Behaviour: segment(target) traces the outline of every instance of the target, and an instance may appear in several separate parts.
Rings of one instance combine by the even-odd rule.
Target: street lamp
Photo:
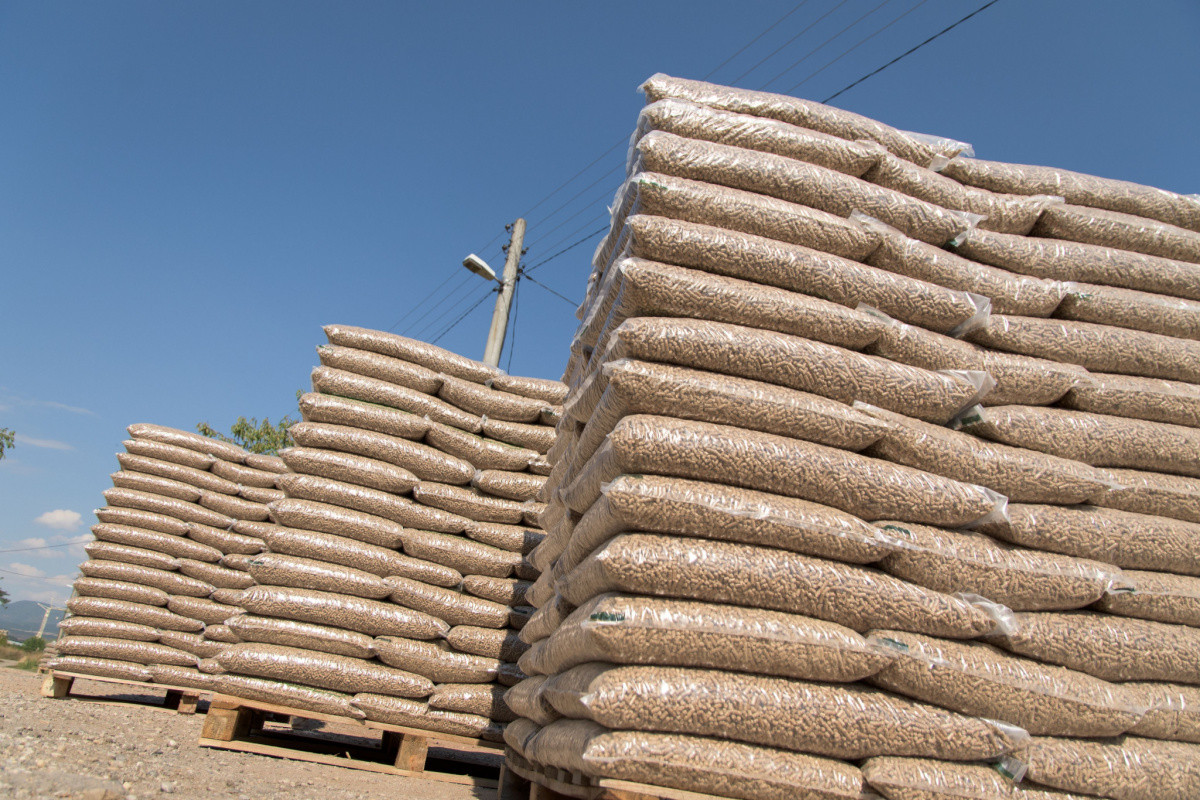
[[[472,252],[463,260],[462,265],[472,272],[488,280],[496,281],[497,277],[494,271],[489,265]]]

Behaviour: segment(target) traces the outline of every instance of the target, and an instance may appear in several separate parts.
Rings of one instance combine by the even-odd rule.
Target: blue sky
[[[637,84],[657,71],[701,79],[748,45],[710,79],[822,100],[978,7],[984,0],[809,0],[760,38],[796,2],[416,3],[384,2],[0,2],[0,329],[7,344],[0,359],[0,426],[18,430],[18,446],[0,465],[0,550],[60,545],[85,538],[128,423],[144,421],[189,428],[203,420],[225,429],[240,414],[276,419],[295,410],[294,391],[306,387],[324,323],[354,324],[432,339],[486,293],[488,287],[458,266],[472,250],[500,269],[503,225],[528,210],[528,267],[601,227],[624,160],[624,144],[641,104]],[[1053,165],[1200,193],[1200,160],[1194,155],[1200,90],[1200,6],[1189,0],[1108,1],[1002,0],[969,22],[841,97],[834,103],[900,127],[971,141],[981,158]],[[569,303],[526,281],[520,287],[511,372],[559,378],[575,322]],[[0,585],[18,599],[63,600],[83,550],[77,546],[0,553]],[[582,297],[594,239],[540,267],[533,276],[573,301]],[[480,357],[491,313],[489,297],[438,342],[472,357]],[[539,200],[595,161],[590,168],[539,206]]]

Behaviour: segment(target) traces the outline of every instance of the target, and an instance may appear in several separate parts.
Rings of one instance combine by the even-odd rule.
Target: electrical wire
[[[517,326],[519,318],[519,298],[520,282],[522,275],[518,273],[514,287],[513,309],[511,329],[511,339],[509,342],[509,351],[505,371],[511,374],[511,366],[516,343],[517,330]]]
[[[732,85],[737,83],[760,67],[777,54],[813,28],[848,2],[848,0],[842,0],[840,2],[786,42],[736,78],[729,82]]]
[[[424,336],[439,328],[445,318],[451,314],[456,312],[465,302],[469,302],[472,296],[471,290],[467,290],[458,296],[457,301],[448,306],[444,311],[435,318],[431,320],[422,328],[411,335],[411,338],[415,338],[420,339]],[[472,273],[468,280],[475,276]]]
[[[87,541],[61,543],[44,545],[40,547],[32,547],[0,550],[0,553],[7,553],[33,551],[45,549],[65,547],[86,544],[93,540],[85,540]]]
[[[451,289],[433,303],[428,303],[429,297],[421,302],[426,306],[425,311],[418,317],[406,326],[404,335],[408,335],[412,331],[437,310],[448,300],[456,296],[459,291],[470,281],[470,275],[464,277]],[[452,272],[445,282],[443,282],[443,286],[458,275]]]
[[[422,306],[439,291],[447,285],[455,275],[451,273],[442,284],[435,288],[423,299],[412,306],[409,311],[404,314],[399,320],[386,330],[391,332],[408,318],[415,311]]]
[[[560,256],[600,234],[609,230],[609,226],[606,225],[594,231],[581,239],[532,266],[523,270],[527,278],[528,273],[546,264]]]
[[[995,4],[998,0],[991,0],[971,13],[917,45],[887,63],[825,99],[822,103],[827,103],[870,78],[876,75],[935,40],[956,27]]]
[[[435,344],[452,330],[460,323],[492,294],[498,289],[488,289],[488,291],[475,303],[445,329],[431,340],[430,344]]]
[[[702,78],[706,81],[722,68],[728,64],[752,45],[772,30],[806,4],[810,0],[802,0],[802,1],[768,27],[749,42]]]
[[[832,65],[908,15],[929,1],[927,0],[921,0],[919,2],[893,20],[860,41],[792,87],[787,90],[789,93],[806,83]]]
[[[602,219],[607,219],[611,220],[611,213],[606,206],[601,212],[590,218],[552,244],[546,246],[546,250],[558,247],[563,243],[573,238],[586,228],[590,228]]]
[[[864,20],[878,11],[884,6],[891,2],[891,0],[883,0],[878,5],[868,11],[806,54],[757,89],[761,91],[779,79],[812,56],[819,52],[832,42],[843,35],[852,28],[857,26]]]
[[[577,308],[579,304],[546,285],[526,274],[525,277],[532,282],[548,292],[560,298],[569,304],[573,308]]]
[[[568,200],[555,209],[549,214],[536,221],[529,224],[532,227],[543,224],[555,215],[564,209],[585,193],[596,186],[614,173],[624,168],[625,164],[618,164],[602,175]],[[543,237],[560,227],[572,218],[570,218],[549,231]],[[593,200],[590,204],[597,201]]]

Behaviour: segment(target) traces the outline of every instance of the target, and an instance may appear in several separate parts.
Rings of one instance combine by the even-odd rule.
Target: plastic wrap
[[[450,626],[425,614],[402,608],[393,604],[319,591],[281,587],[257,586],[247,590],[243,598],[243,606],[249,613],[330,626],[373,635],[393,635],[424,639],[433,639],[444,635]]]
[[[92,559],[80,565],[81,572],[90,578],[94,578],[138,584],[165,592],[170,595],[180,595],[196,597],[207,597],[215,587],[204,581],[173,572],[141,566],[127,562],[103,560],[97,556],[110,557],[114,553],[97,551]],[[105,545],[110,549],[118,546]]]
[[[956,252],[968,258],[1018,273],[1046,279],[1086,282],[1200,300],[1200,265],[1117,249],[1064,241],[1002,234],[972,229],[950,244]]]
[[[924,587],[951,594],[977,594],[1015,610],[1073,610],[1089,605],[1109,593],[1132,590],[1131,580],[1115,566],[1099,562],[1003,545],[982,534],[899,523],[877,522],[883,531],[896,539],[900,546],[878,563],[879,567],[890,574]]]
[[[544,456],[540,456],[529,464],[529,470],[532,474],[545,477],[550,475],[554,465]]]
[[[440,398],[458,408],[476,415],[505,421],[529,423],[537,421],[546,405],[544,401],[529,398],[494,389],[447,375],[441,375],[443,383],[438,392]]]
[[[503,734],[502,728],[485,717],[475,715],[431,709],[426,703],[369,693],[358,693],[351,702],[366,714],[367,718],[379,722],[416,728],[424,731],[476,738],[482,738],[492,741],[500,741]]]
[[[1200,262],[1200,233],[1135,215],[1068,204],[1048,207],[1032,230],[1032,235],[1131,251],[1148,255],[1194,263]]]
[[[154,476],[179,482],[198,488],[232,495],[238,493],[238,485],[208,471],[150,457],[124,453],[118,453],[117,458],[123,470]]]
[[[590,719],[609,728],[709,736],[845,759],[858,759],[878,755],[906,755],[961,760],[982,760],[1010,753],[1025,735],[1023,731],[920,704],[882,692],[852,686],[830,685],[726,672],[655,667],[614,667],[600,663],[579,666],[552,679],[544,691],[548,700],[563,717]]]
[[[1068,283],[1066,297],[1053,315],[1058,318],[1089,322],[1193,340],[1200,339],[1200,302],[1120,288],[1081,283]]]
[[[729,603],[814,617],[862,632],[875,628],[893,627],[950,638],[970,638],[993,630],[994,623],[987,615],[960,599],[907,582],[867,568],[798,555],[784,551],[738,544],[644,534],[621,534],[596,551],[557,584],[565,600],[578,606],[599,594],[614,591],[717,603]]]
[[[408,498],[396,496],[390,492],[313,475],[288,475],[280,477],[280,483],[286,490],[289,498],[296,500],[308,500],[340,507],[363,514],[397,523],[396,527],[406,526],[450,533],[462,533],[467,520],[463,517],[417,503]],[[406,493],[420,482],[411,474],[412,480],[405,488]]]
[[[515,662],[528,650],[528,646],[519,640],[515,632],[508,629],[501,630],[471,626],[455,626],[446,635],[446,641],[457,650],[465,653],[498,659],[504,662]]]
[[[488,387],[555,405],[561,405],[567,395],[567,386],[560,381],[537,378],[516,376],[501,373],[484,382]]]
[[[295,447],[282,451],[282,457],[295,473],[348,483],[360,487],[367,487],[389,493],[406,494],[420,480],[409,471],[393,464],[356,455],[329,450]],[[279,485],[284,486],[297,476],[285,475],[278,478]]]
[[[244,594],[244,590],[228,589],[217,589],[211,593],[210,598],[218,603],[229,606],[236,606],[240,607]]]
[[[502,373],[496,368],[464,357],[427,343],[390,333],[343,325],[328,325],[323,327],[330,344],[374,352],[422,366],[435,372],[443,372],[459,378],[479,383],[495,377]]]
[[[829,682],[851,682],[875,673],[889,661],[888,653],[870,648],[860,635],[842,626],[805,617],[757,609],[648,597],[604,595],[591,599],[573,612],[533,654],[519,663],[527,673],[551,675],[591,661],[631,664],[710,668]]]
[[[640,87],[649,103],[668,98],[674,98],[737,113],[775,119],[849,140],[866,139],[877,142],[893,154],[922,165],[928,165],[937,151],[929,145],[885,124],[842,109],[790,96],[723,86],[706,82],[676,78],[657,72]]]
[[[284,492],[280,490],[246,486],[241,486],[238,493],[239,497],[256,504],[267,504],[275,500],[282,499],[286,496]],[[258,521],[256,520],[242,519],[238,521]]]
[[[141,682],[149,682],[152,677],[151,671],[145,666],[129,662],[86,656],[64,656],[54,657],[46,664],[47,668],[58,672],[77,673]]]
[[[477,715],[502,723],[514,721],[517,717],[508,707],[503,698],[506,689],[497,685],[465,684],[451,684],[438,685],[428,699],[428,704],[431,709]]]
[[[634,143],[651,131],[662,131],[687,138],[707,141],[770,153],[818,165],[856,177],[863,176],[887,151],[871,141],[854,141],[764,117],[734,113],[677,99],[669,98],[648,104],[641,110],[633,139]]]
[[[253,468],[278,474],[286,473],[288,469],[285,463],[278,456],[258,453],[248,452],[246,456],[246,464]]]
[[[507,578],[521,561],[520,554],[502,550],[462,537],[417,530],[405,530],[404,551],[411,557],[425,560],[454,569],[465,575],[472,574]]]
[[[423,417],[401,410],[377,404],[314,392],[305,394],[299,398],[299,407],[304,421],[340,425],[374,431],[399,438],[420,440],[432,423]]]
[[[269,512],[266,504],[248,501],[238,497],[234,497],[210,492],[203,492],[199,501],[200,505],[223,514],[237,520],[264,521],[269,518]]]
[[[520,471],[526,469],[538,455],[536,451],[517,447],[495,440],[462,431],[452,427],[439,424],[432,424],[425,437],[425,442],[440,451],[446,453],[469,463],[477,469],[486,469]]]
[[[252,555],[259,553],[267,548],[263,539],[244,535],[196,523],[188,523],[188,538],[218,552],[217,558],[193,558],[197,560],[209,562],[219,561],[220,557],[229,553]],[[181,560],[188,555],[180,553]]]
[[[314,391],[393,408],[476,433],[481,430],[481,421],[478,416],[468,413],[436,397],[383,381],[328,367],[317,367],[310,373]]]
[[[622,420],[564,496],[574,510],[584,513],[601,494],[601,485],[623,474],[653,474],[691,479],[704,479],[821,502],[865,519],[891,518],[954,527],[969,525],[1003,507],[1004,499],[987,489],[856,454],[796,440],[734,428],[648,416],[632,416]]]
[[[1062,283],[1018,274],[970,260],[954,253],[908,237],[899,231],[871,217],[857,212],[851,217],[876,235],[881,245],[866,259],[870,265],[917,280],[956,290],[978,294],[990,298],[992,313],[1021,315],[1035,317],[1049,317],[1059,305],[1068,290]]]
[[[205,454],[227,462],[244,463],[247,454],[243,449],[232,444],[209,438],[193,433],[152,424],[139,423],[128,426],[127,430],[130,436],[137,440],[146,440],[174,446]]]
[[[510,688],[504,696],[505,702],[519,717],[529,719],[541,726],[546,726],[562,717],[546,699],[544,691],[547,680],[546,676],[533,676]]]
[[[1117,736],[1135,726],[1147,707],[1119,685],[1111,684],[1086,674],[1017,657],[975,642],[952,642],[895,631],[873,631],[867,641],[894,654],[895,658],[868,682],[893,692],[971,716],[1004,721],[1021,727],[1035,735],[1095,737]]]
[[[300,446],[334,449],[394,464],[410,471],[420,479],[455,484],[469,483],[475,469],[467,462],[420,443],[375,432],[341,426],[304,422],[293,425],[288,431]]]
[[[105,523],[125,525],[168,534],[176,536],[185,536],[188,531],[188,523],[173,517],[132,508],[112,507],[104,507],[93,511],[100,522]]]
[[[442,385],[438,372],[411,362],[365,350],[332,344],[317,346],[317,353],[322,365],[328,367],[357,374],[415,390],[427,394],[436,394]]]
[[[181,559],[179,569],[180,574],[196,579],[219,589],[241,590],[254,585],[255,581],[246,572],[229,569],[221,566],[187,559]]]
[[[270,521],[237,520],[230,527],[231,531],[240,535],[257,539],[263,540],[266,534],[278,529],[278,525]]]
[[[351,695],[279,681],[236,675],[219,675],[214,678],[215,689],[222,694],[281,705],[292,708],[354,719],[365,719],[365,713],[350,704]]]
[[[208,471],[216,460],[214,456],[194,450],[147,439],[129,439],[121,443],[129,454],[164,461],[202,471]]]
[[[1149,709],[1130,733],[1151,738],[1182,742],[1200,743],[1200,687],[1168,683],[1125,683],[1122,687],[1141,704]]]
[[[1050,194],[1064,196],[1067,202],[1089,207],[1133,214],[1200,232],[1200,199],[1193,195],[1184,195],[1127,181],[1104,178],[1057,168],[990,161],[957,157],[940,166],[940,172],[966,185],[1023,195]]]
[[[172,612],[213,625],[225,624],[229,618],[239,615],[243,613],[243,609],[201,598],[177,596],[171,598],[168,603],[168,607]]]
[[[604,362],[628,359],[672,363],[678,366],[760,381],[815,394],[846,404],[859,400],[935,423],[944,423],[973,403],[988,383],[986,374],[967,372],[932,372],[805,339],[772,332],[713,322],[659,318],[627,319],[617,330]],[[607,387],[608,378],[598,373],[595,381],[580,392],[567,411],[576,419],[586,422]]]
[[[490,496],[472,488],[446,485],[432,482],[424,482],[413,488],[414,498],[419,502],[472,520],[507,524],[517,524],[523,521],[522,504],[511,500]]]
[[[465,533],[468,538],[498,549],[524,554],[532,552],[545,538],[545,534],[530,527],[472,521],[468,522]]]
[[[1096,504],[1104,507],[1200,523],[1200,480],[1179,476],[1125,469],[1110,469],[1105,471],[1113,483],[1109,490],[1095,500]]]
[[[961,423],[963,429],[975,435],[1014,446],[1043,452],[1097,466],[1129,468],[1200,477],[1200,429],[1072,410],[1002,405],[963,416]]]
[[[119,488],[104,490],[103,495],[109,505],[139,510],[169,516],[185,522],[196,522],[226,529],[233,523],[234,519],[195,504],[146,492]]]
[[[201,492],[193,486],[179,481],[135,472],[121,471],[110,475],[115,487],[154,494],[187,502],[197,502],[200,498]]]
[[[878,318],[886,323],[875,342],[864,349],[865,353],[926,370],[983,371],[983,352],[976,346],[958,339],[894,320],[881,312],[863,304],[859,309]]]
[[[215,676],[206,675],[193,668],[187,667],[155,664],[148,667],[154,683],[164,685],[197,689],[207,692],[215,691]]]
[[[947,209],[954,209],[980,216],[979,227],[1000,232],[1024,235],[1029,233],[1045,208],[1052,203],[1062,203],[1062,198],[1047,194],[1028,196],[998,194],[985,189],[969,187],[929,169],[890,155],[886,155],[862,176],[864,180]]]
[[[641,163],[646,170],[762,194],[814,208],[845,217],[858,210],[882,220],[915,238],[940,246],[979,221],[979,215],[947,209],[824,167],[767,153],[685,138],[662,132],[651,132],[642,137],[636,145]]]
[[[393,589],[378,576],[362,570],[318,560],[275,553],[262,553],[249,562],[249,573],[258,584],[283,586],[337,593],[378,600],[387,597]]]
[[[67,608],[75,615],[86,617],[97,617],[148,626],[161,629],[194,632],[204,630],[204,623],[175,614],[163,608],[124,601],[93,597],[73,597],[66,602]]]
[[[495,496],[520,502],[536,499],[547,478],[522,472],[517,472],[494,469],[484,469],[477,472],[472,482],[473,487]]]
[[[83,636],[124,639],[134,641],[153,642],[158,640],[160,632],[152,626],[88,616],[76,615],[68,618],[59,623],[59,633],[63,636]]]
[[[290,498],[272,503],[270,507],[272,518],[277,524],[301,529],[333,534],[384,547],[395,548],[400,546],[404,540],[404,526],[389,519],[341,507],[313,501]]]
[[[1097,560],[1125,568],[1200,575],[1200,524],[1158,516],[1153,516],[1094,506],[1066,507],[1043,505],[1011,504],[1009,508],[1009,519],[980,526],[978,530],[990,536],[1027,547]]]
[[[1111,797],[1117,800],[1139,800],[1144,797],[1159,800],[1192,800],[1200,795],[1200,748],[1195,745],[1129,737],[1108,741],[1095,741],[1034,737],[1019,756],[1028,764],[1027,779],[1065,791]]]
[[[271,549],[277,553],[341,565],[382,577],[396,575],[413,578],[439,586],[456,586],[462,582],[462,576],[457,570],[400,554],[390,549],[339,536],[308,531],[281,528],[266,537]]]
[[[546,453],[554,442],[554,429],[548,426],[511,422],[489,418],[482,421],[482,431],[486,436],[515,446],[527,448],[540,453]]]
[[[216,461],[210,470],[215,474],[237,484],[262,488],[271,488],[275,487],[276,473],[272,471],[261,470],[240,464],[224,461]]]
[[[1073,387],[1087,379],[1088,371],[1079,366],[981,348],[982,368],[996,381],[996,385],[981,401],[986,405],[1050,405],[1061,399]]]
[[[640,215],[629,218],[632,240],[628,255],[658,262],[667,263],[819,297],[853,309],[863,302],[906,322],[947,334],[965,323],[974,324],[989,310],[979,296],[943,287],[800,246],[752,235],[683,221]]]
[[[125,581],[100,578],[80,577],[75,580],[72,586],[75,593],[80,596],[113,599],[154,606],[166,606],[169,596],[167,592],[150,586]]]
[[[361,633],[291,620],[240,614],[228,620],[228,626],[241,640],[325,652],[348,657],[367,659],[374,656],[373,641],[371,637]]]
[[[1200,629],[1083,611],[1071,612],[1016,612],[1011,629],[988,636],[988,641],[1015,653],[1047,663],[1056,664],[1084,672],[1105,680],[1118,681],[1170,681],[1200,685]]]
[[[204,628],[203,636],[206,640],[227,645],[239,644],[243,641],[231,629],[224,625],[209,625]],[[222,647],[217,653],[224,652],[225,647]]]
[[[857,403],[856,409],[875,416],[888,425],[881,438],[865,450],[866,455],[983,486],[1007,496],[1011,502],[1069,504],[1084,503],[1101,492],[1106,482],[1102,473],[1078,461],[1027,449],[1028,445],[1009,446],[989,443],[974,436]],[[974,419],[975,413],[987,416],[990,412],[968,412],[963,418],[965,430],[973,430],[967,421]]]
[[[501,685],[510,687],[515,685],[528,678],[529,676],[522,672],[516,664],[505,663],[501,663],[500,668],[497,674],[497,680]]]
[[[522,642],[532,644],[548,637],[556,630],[575,609],[575,606],[566,601],[560,594],[555,593],[541,605],[522,629],[519,637]]]
[[[523,604],[526,591],[532,584],[528,581],[523,581],[511,578],[498,578],[486,576],[468,576],[463,579],[462,590],[470,594],[497,603],[510,606]]]
[[[90,529],[97,540],[163,553],[177,559],[187,558],[212,563],[219,561],[223,554],[219,549],[182,537],[113,523],[99,523]]]
[[[527,719],[519,718],[506,726],[503,735],[504,740],[508,747],[518,755],[522,757],[526,756],[525,746],[540,730],[540,726]]]
[[[979,764],[963,764],[927,759],[878,757],[867,760],[861,767],[863,776],[871,787],[890,800],[1009,800],[1017,797],[1013,782],[991,766]],[[1062,796],[1057,800],[1076,800]]]
[[[367,690],[375,693],[405,697],[425,697],[433,691],[433,684],[420,676],[359,659],[293,648],[257,643],[244,643],[226,649],[216,658],[221,667],[231,672],[259,677],[292,682],[338,691],[348,692]]]
[[[115,638],[103,638],[74,635],[61,638],[56,643],[58,653],[63,656],[75,656],[126,661],[144,665],[159,664],[167,664],[179,666],[196,666],[197,658],[193,655],[163,644]]]
[[[494,628],[502,628],[507,624],[508,608],[502,604],[470,596],[456,590],[433,586],[402,577],[388,577],[383,581],[391,590],[391,600],[399,605],[421,611],[444,621],[451,625],[469,625]]]
[[[372,646],[379,659],[390,666],[426,677],[438,683],[465,683],[484,684],[494,681],[499,669],[500,662],[496,659],[469,654],[457,653],[430,642],[423,642],[389,636],[376,638]]]
[[[84,549],[92,559],[114,561],[154,570],[165,571],[177,570],[180,559],[167,554],[132,546],[101,541],[92,541],[84,545]]]
[[[1200,386],[1188,383],[1106,374],[1089,374],[1072,388],[1062,399],[1060,406],[1077,410],[1190,427],[1200,429]]]
[[[1090,370],[1200,383],[1200,342],[1085,322],[993,315],[984,327],[976,329],[966,335],[969,340],[983,346],[1082,366]]]
[[[190,666],[197,666],[199,659],[208,659],[217,657],[229,644],[208,640],[201,634],[176,631],[160,631],[159,642],[172,648],[191,654],[196,657]]]
[[[1200,628],[1200,579],[1160,572],[1140,571],[1127,571],[1124,577],[1134,585],[1134,591],[1111,594],[1101,598],[1093,608],[1112,614]]]

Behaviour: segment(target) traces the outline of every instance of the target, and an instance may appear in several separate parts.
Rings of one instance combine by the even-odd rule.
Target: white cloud
[[[60,441],[48,439],[39,439],[30,437],[17,433],[15,437],[15,443],[18,445],[25,445],[40,448],[69,451],[74,449],[74,447],[66,443]]]
[[[59,509],[44,513],[35,519],[35,523],[57,530],[73,530],[81,525],[82,517],[78,512],[63,509]]]
[[[46,578],[46,572],[35,567],[17,562],[12,562],[7,566],[6,571],[13,573],[22,577],[31,578]]]

